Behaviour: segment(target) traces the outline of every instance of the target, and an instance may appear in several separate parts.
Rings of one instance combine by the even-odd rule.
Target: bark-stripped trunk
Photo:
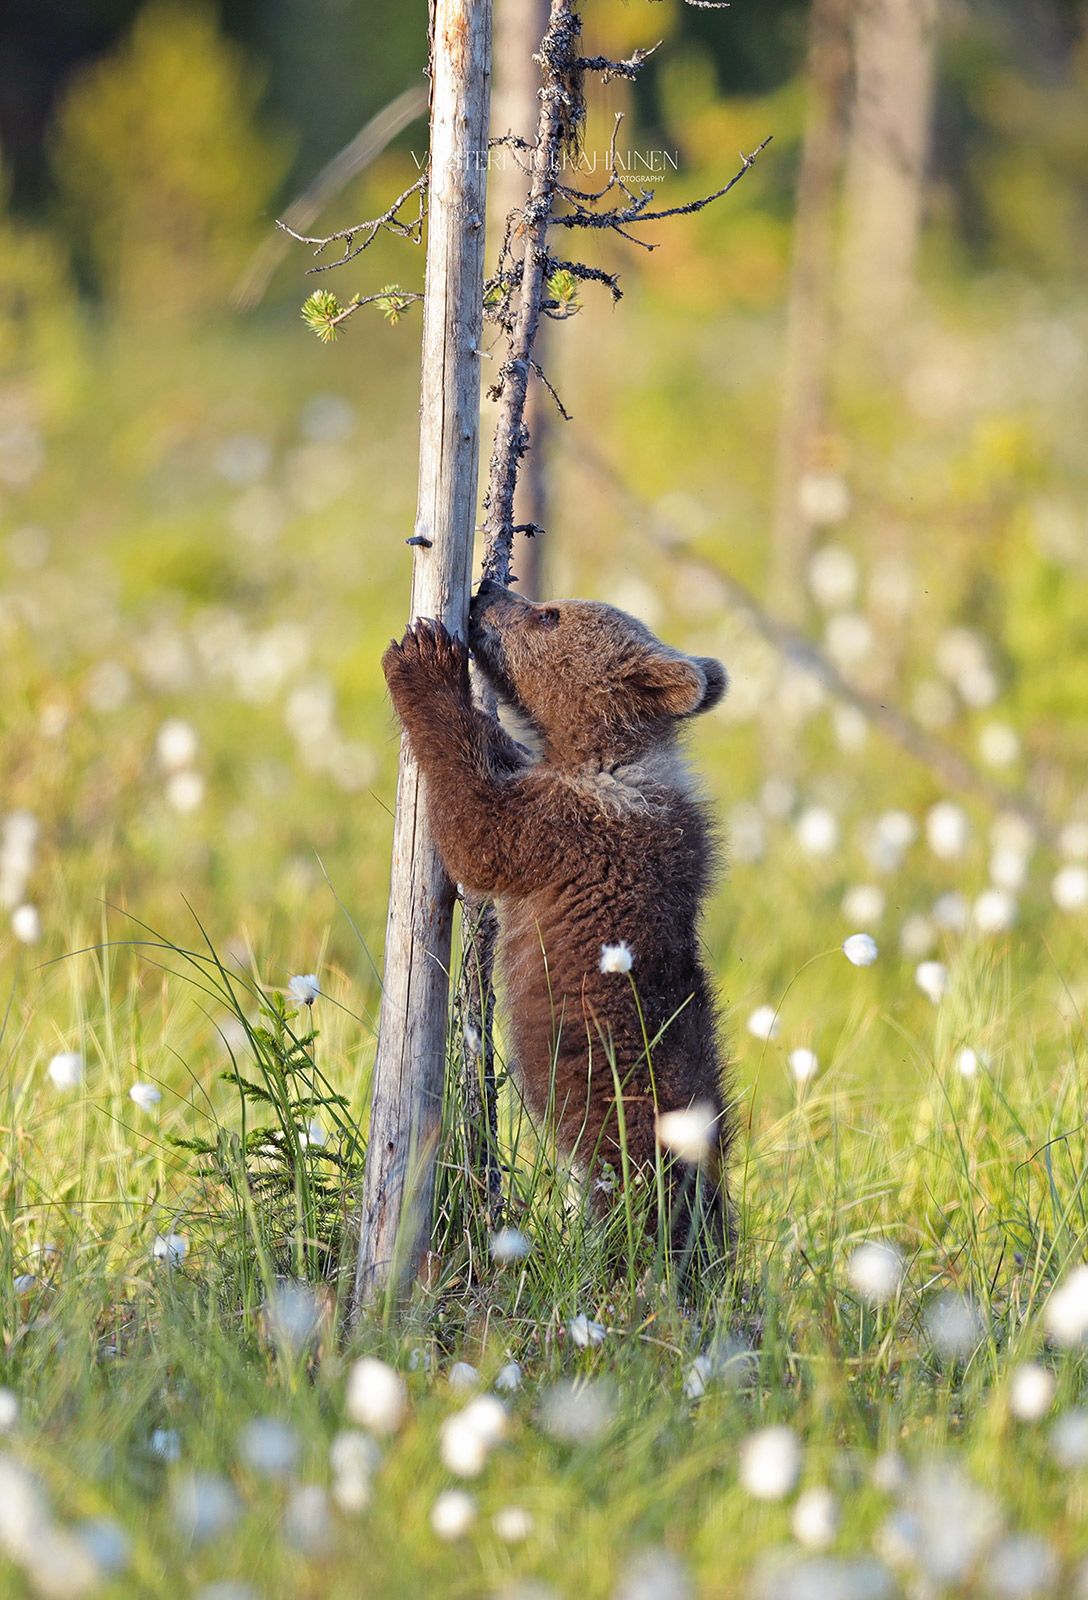
[[[816,463],[826,420],[832,337],[832,316],[837,206],[843,142],[843,111],[850,69],[848,24],[852,0],[813,0],[807,72],[809,101],[797,190],[773,520],[771,589],[777,608],[790,622],[802,621],[806,612],[804,570],[814,527],[802,504],[801,489],[805,472]]]
[[[870,342],[874,335],[882,342],[903,322],[909,308],[923,204],[923,188],[930,145],[938,0],[863,0],[857,5],[854,30],[856,82],[848,136],[842,282],[843,331]]]
[[[424,308],[418,501],[413,573],[410,614],[441,618],[451,630],[465,633],[476,509],[487,152],[491,54],[491,0],[432,0],[429,208]],[[448,984],[453,896],[427,821],[419,771],[402,739],[397,793],[381,1011],[352,1312],[383,1289],[400,1287],[414,1275],[429,1241],[448,1034]]]
[[[549,0],[497,0],[495,27],[495,72],[492,125],[495,136],[511,134],[532,144],[537,132],[541,78],[537,53],[548,22]],[[515,494],[515,519],[518,525],[547,529],[547,477],[544,462],[551,401],[541,384],[531,384],[526,397],[526,422],[531,443],[523,462]],[[491,175],[491,201],[500,236],[506,218],[515,207],[524,206],[529,191],[528,154],[504,148]],[[535,599],[543,594],[543,561],[546,554],[546,535],[516,534],[511,565],[522,592]],[[535,359],[546,368],[548,358],[546,328],[537,330]]]

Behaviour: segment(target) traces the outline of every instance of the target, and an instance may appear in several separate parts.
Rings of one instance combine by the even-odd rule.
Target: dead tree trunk
[[[548,22],[549,0],[497,0],[495,24],[495,72],[492,125],[496,137],[511,135],[529,145],[536,138],[541,77],[537,54]],[[547,506],[547,479],[545,465],[550,401],[541,384],[531,385],[526,398],[526,424],[531,442],[519,476],[515,496],[515,519],[520,528],[540,528],[540,534],[516,533],[511,566],[522,591],[535,599],[543,594],[543,562],[546,554]],[[527,202],[529,183],[525,160],[516,146],[506,146],[491,173],[492,206],[501,233],[506,218]],[[543,366],[548,356],[546,328],[538,329],[536,359]],[[512,253],[521,257],[520,240],[512,240]]]
[[[782,614],[797,624],[805,615],[804,568],[814,526],[801,500],[805,472],[815,464],[826,417],[831,345],[836,216],[843,141],[843,112],[850,67],[848,27],[851,0],[813,0],[807,71],[809,101],[797,190],[773,516],[771,591]]]
[[[875,333],[883,339],[904,321],[914,280],[914,263],[922,213],[923,188],[930,141],[938,0],[864,0],[857,5],[854,35],[856,75],[847,149],[842,285],[843,330],[855,340],[864,339],[868,351]]]
[[[470,582],[477,485],[486,180],[491,50],[491,0],[432,0],[429,212],[423,322],[420,453],[411,614],[441,618],[453,631],[464,633]],[[428,826],[418,768],[402,739],[396,805],[382,999],[352,1313],[384,1287],[401,1285],[415,1273],[428,1243],[448,1036],[448,983],[453,895]]]

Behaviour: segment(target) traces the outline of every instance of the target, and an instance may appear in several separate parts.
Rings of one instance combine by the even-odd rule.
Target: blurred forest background
[[[623,302],[587,284],[549,340],[547,371],[575,420],[548,426],[549,513],[540,584],[614,600],[684,647],[723,657],[735,683],[725,714],[699,733],[699,761],[728,820],[736,890],[716,901],[707,934],[735,1001],[747,992],[743,955],[778,930],[762,982],[791,975],[790,905],[815,902],[842,931],[868,920],[916,956],[971,915],[984,933],[1050,913],[1052,895],[1077,910],[1088,849],[1088,534],[1084,422],[1088,385],[1088,8],[1080,1],[740,0],[723,12],[662,0],[588,0],[585,48],[614,55],[664,40],[638,85],[594,83],[584,148],[599,177],[616,111],[626,114],[620,144],[672,205],[719,186],[768,133],[775,141],[727,200],[655,229],[653,254],[607,238],[599,261],[622,276]],[[178,926],[183,893],[240,947],[256,935],[278,972],[316,967],[319,939],[366,985],[374,981],[322,878],[326,871],[372,952],[381,946],[395,740],[378,667],[381,646],[404,623],[415,482],[418,307],[394,321],[368,306],[331,346],[313,339],[298,310],[316,284],[341,296],[422,287],[422,250],[387,236],[344,271],[313,280],[305,248],[284,249],[255,291],[252,266],[284,208],[383,105],[424,79],[426,4],[223,0],[7,0],[0,44],[0,642],[5,662],[0,896],[19,933],[58,951],[97,931],[103,900]],[[888,809],[918,814],[947,793],[949,772],[904,753],[736,608],[732,579],[817,645],[838,673],[967,761],[976,910],[941,899],[943,857],[849,905],[850,890],[899,863],[873,820]],[[417,174],[427,135],[422,114],[322,209],[315,232],[378,214]],[[759,867],[772,836],[786,872],[769,880]]]

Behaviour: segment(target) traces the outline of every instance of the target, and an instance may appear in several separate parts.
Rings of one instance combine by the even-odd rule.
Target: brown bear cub
[[[676,743],[682,722],[719,702],[728,682],[718,661],[685,655],[661,643],[641,622],[608,605],[576,600],[537,604],[486,580],[471,603],[469,637],[474,660],[499,697],[531,730],[540,752],[533,755],[471,700],[467,647],[435,621],[417,621],[382,659],[389,690],[423,774],[429,818],[449,876],[476,894],[495,898],[500,926],[500,967],[517,1077],[534,1118],[554,1127],[560,1148],[596,1178],[604,1164],[621,1173],[617,1078],[621,1087],[623,1136],[631,1169],[646,1177],[655,1160],[655,1112],[709,1104],[714,1119],[699,1206],[715,1219],[712,1230],[720,1242],[725,1209],[724,1166],[730,1132],[718,1049],[715,1007],[699,952],[698,921],[715,854],[704,806],[694,792]],[[672,1181],[674,1245],[687,1248],[694,1188],[690,1174]]]

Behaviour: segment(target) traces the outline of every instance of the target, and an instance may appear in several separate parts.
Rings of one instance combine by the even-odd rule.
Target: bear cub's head
[[[634,759],[671,739],[678,723],[717,704],[728,687],[723,666],[713,658],[688,656],[660,642],[642,622],[606,604],[573,599],[537,604],[487,579],[482,582],[470,605],[469,644],[478,665],[501,699],[528,721],[543,741],[547,758],[556,765],[579,765],[586,762],[614,763]]]

